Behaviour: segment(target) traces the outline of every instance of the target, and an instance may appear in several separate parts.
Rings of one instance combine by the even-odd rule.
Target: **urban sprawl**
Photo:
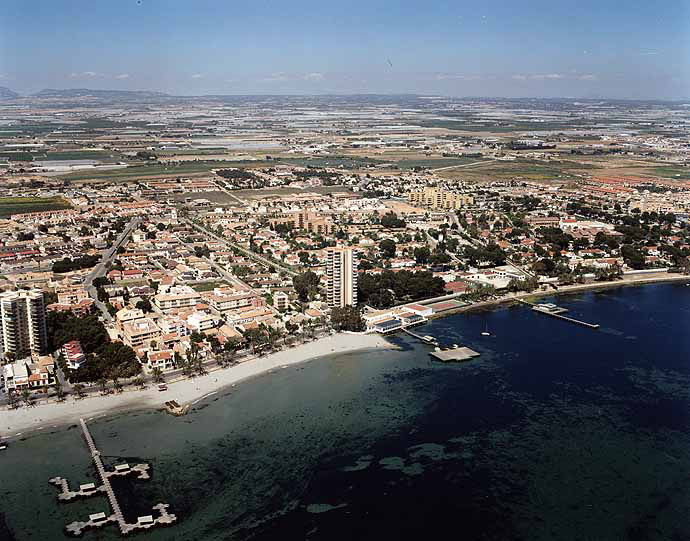
[[[29,407],[171,383],[226,368],[340,332],[386,334],[447,314],[490,303],[606,285],[678,279],[688,274],[690,249],[690,105],[681,103],[551,100],[452,99],[429,96],[301,97],[179,97],[137,92],[45,91],[31,97],[7,96],[0,104],[0,405],[4,408]]]

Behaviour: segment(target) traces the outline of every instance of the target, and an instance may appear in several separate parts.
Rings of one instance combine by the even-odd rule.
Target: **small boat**
[[[485,330],[482,332],[481,333],[482,336],[491,336],[490,332],[488,330],[488,323],[485,327]]]

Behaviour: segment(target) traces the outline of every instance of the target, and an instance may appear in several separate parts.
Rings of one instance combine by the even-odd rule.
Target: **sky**
[[[3,0],[0,12],[0,84],[25,95],[46,88],[81,88],[161,91],[181,95],[220,94],[420,94],[456,96],[616,98],[639,99],[690,99],[690,0],[628,1],[596,0],[493,0],[489,2],[454,0],[397,1],[225,0]]]

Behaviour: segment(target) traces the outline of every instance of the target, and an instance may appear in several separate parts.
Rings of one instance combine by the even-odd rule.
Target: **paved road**
[[[96,301],[96,305],[102,313],[106,321],[110,322],[112,319],[107,309],[106,305],[98,300],[96,287],[93,286],[93,282],[97,277],[101,277],[105,275],[110,264],[114,258],[120,246],[122,246],[129,237],[132,231],[139,225],[142,219],[137,217],[132,219],[111,247],[103,253],[101,260],[86,277],[84,281],[84,286],[90,297]]]
[[[484,164],[497,160],[494,158],[492,159],[488,159],[480,161],[463,164],[448,166],[443,167],[429,170],[434,172],[453,169],[460,168],[464,168],[482,164]]]
[[[280,264],[266,258],[252,251],[230,242],[207,229],[187,219],[186,223],[203,233],[217,241],[223,243],[227,246],[235,249],[250,258],[266,266],[273,266],[281,269],[291,276],[295,276],[299,274]]]

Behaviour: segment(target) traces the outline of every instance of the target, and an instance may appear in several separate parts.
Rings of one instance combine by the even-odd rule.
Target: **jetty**
[[[89,483],[80,485],[78,490],[70,490],[68,481],[61,477],[53,477],[48,481],[60,489],[58,500],[62,502],[67,502],[75,499],[105,494],[108,500],[110,508],[110,515],[102,512],[89,515],[89,519],[85,521],[75,521],[64,527],[68,535],[79,536],[87,529],[100,527],[110,524],[116,524],[120,531],[121,535],[125,536],[138,530],[148,529],[158,525],[162,526],[174,523],[178,519],[175,515],[168,512],[168,504],[160,503],[153,506],[153,510],[158,512],[158,517],[154,519],[152,515],[143,516],[138,518],[136,523],[128,523],[125,518],[116,495],[110,482],[110,477],[136,475],[136,479],[145,480],[150,479],[150,466],[146,464],[139,464],[132,466],[125,464],[116,465],[112,470],[106,470],[102,462],[100,452],[97,448],[85,421],[80,419],[81,428],[99,477],[101,484]]]
[[[420,335],[412,331],[406,327],[402,327],[401,330],[407,334],[425,343],[437,346],[439,345],[438,340],[432,336],[426,335]]]
[[[533,311],[576,324],[594,329],[600,328],[599,324],[590,323],[563,315],[563,313],[567,312],[567,309],[563,308],[551,303],[532,303],[524,299],[517,299],[518,302],[532,307]]]

